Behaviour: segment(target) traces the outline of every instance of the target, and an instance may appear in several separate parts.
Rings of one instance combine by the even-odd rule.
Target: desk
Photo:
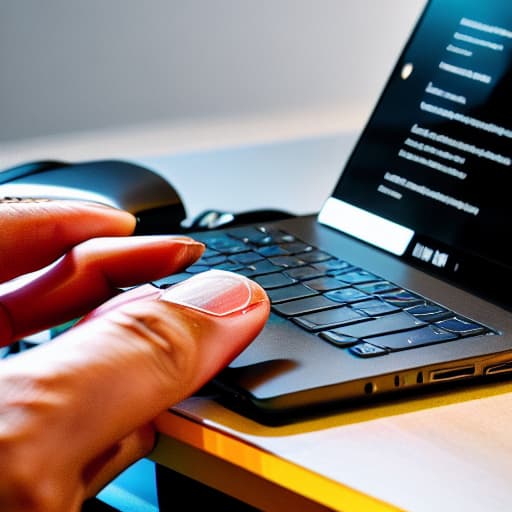
[[[512,383],[496,383],[485,387],[475,386],[440,392],[344,411],[321,418],[278,427],[263,426],[226,409],[207,397],[192,397],[158,418],[158,427],[163,434],[150,458],[156,462],[264,510],[339,510],[354,512],[405,510],[419,512],[438,510],[462,511],[511,510],[512,488],[509,476],[512,472]],[[282,191],[293,192],[285,195],[292,211],[313,207],[328,186],[328,182],[336,179],[342,154],[349,147],[347,136],[332,136],[322,138],[288,142],[276,146],[240,149],[166,159],[149,159],[144,162],[169,173],[174,170],[178,187],[183,186],[183,197],[194,197],[201,204],[215,206],[227,182],[240,191],[242,170],[260,168],[260,179],[251,184],[253,197],[264,197],[273,207],[278,197],[264,187],[285,167],[294,169],[300,185],[277,182]],[[320,185],[311,191],[311,203],[303,202],[304,181],[312,164],[317,166],[314,182]],[[184,177],[200,170],[205,187],[187,190]],[[231,206],[235,209],[242,205],[233,197]],[[218,196],[206,195],[205,190],[217,190]],[[244,202],[245,207],[256,206]]]
[[[163,434],[151,458],[156,461],[265,510],[282,510],[290,491],[294,494],[295,507],[289,506],[290,510],[317,510],[328,509],[359,512],[403,510],[423,512],[432,511],[509,511],[512,492],[510,482],[512,439],[510,428],[512,417],[512,384],[499,384],[489,387],[474,387],[454,392],[446,392],[354,410],[282,427],[268,427],[257,424],[223,408],[207,398],[191,398],[159,418],[158,425]]]

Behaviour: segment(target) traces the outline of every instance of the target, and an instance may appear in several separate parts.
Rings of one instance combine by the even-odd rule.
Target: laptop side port
[[[496,375],[501,374],[512,373],[512,361],[508,361],[510,362],[497,363],[499,364],[492,365],[484,369],[484,375]]]
[[[433,382],[450,381],[469,377],[475,375],[475,367],[473,365],[455,368],[448,368],[444,369],[434,370],[430,373],[430,381]]]

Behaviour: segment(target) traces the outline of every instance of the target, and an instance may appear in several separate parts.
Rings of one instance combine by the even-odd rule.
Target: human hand
[[[268,296],[254,282],[227,272],[207,272],[164,291],[145,285],[120,294],[118,289],[153,280],[181,270],[200,257],[204,246],[186,237],[157,236],[149,237],[126,237],[133,231],[135,220],[130,214],[106,207],[74,201],[50,201],[46,202],[0,202],[0,281],[7,281],[45,266],[43,271],[25,282],[14,279],[15,287],[0,287],[0,345],[87,313],[110,297],[114,297],[88,314],[73,328],[50,342],[0,361],[0,509],[12,511],[79,511],[83,500],[94,495],[118,473],[151,450],[156,438],[152,421],[157,415],[196,391],[234,358],[260,331],[269,315]]]

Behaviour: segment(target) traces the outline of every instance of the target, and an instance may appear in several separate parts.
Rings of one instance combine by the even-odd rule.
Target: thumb
[[[57,339],[50,363],[53,373],[72,372],[83,377],[76,383],[80,388],[77,394],[87,395],[89,399],[80,401],[93,409],[87,413],[87,418],[96,418],[98,426],[108,410],[109,422],[103,422],[102,436],[97,436],[101,429],[84,429],[83,436],[94,436],[87,443],[91,450],[108,441],[112,442],[144,423],[153,419],[156,415],[195,392],[212,378],[244,349],[259,333],[267,320],[270,308],[267,295],[258,284],[242,276],[229,272],[215,270],[196,275],[181,283],[162,291],[148,285],[120,295],[112,300],[115,306],[105,305],[104,313],[94,312],[83,320],[79,326]]]
[[[165,290],[160,290],[151,285],[141,286],[116,296],[91,312],[76,327],[87,327],[88,340],[92,338],[92,330],[113,328],[122,332],[107,347],[104,342],[99,341],[104,358],[112,350],[114,359],[118,354],[118,345],[122,345],[122,350],[137,337],[141,339],[147,355],[147,344],[152,348],[151,352],[157,359],[160,367],[164,364],[169,364],[163,377],[167,384],[166,399],[167,405],[176,403],[201,387],[241,352],[260,332],[268,318],[270,307],[269,300],[264,290],[255,282],[238,274],[219,270],[211,270],[194,276]],[[141,360],[139,360],[139,375],[142,370]],[[95,333],[94,338],[101,339],[101,335]],[[87,351],[92,342],[88,341]],[[70,333],[77,332],[75,327]]]

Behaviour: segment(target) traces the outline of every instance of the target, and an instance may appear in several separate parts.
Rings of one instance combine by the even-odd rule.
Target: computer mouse
[[[119,160],[99,160],[74,163],[50,160],[29,162],[0,172],[0,197],[21,197],[63,199],[78,199],[98,202],[129,211],[136,216],[138,220],[135,234],[162,234],[182,232],[181,224],[186,216],[185,207],[179,195],[170,183],[161,176],[147,168],[130,162]]]

